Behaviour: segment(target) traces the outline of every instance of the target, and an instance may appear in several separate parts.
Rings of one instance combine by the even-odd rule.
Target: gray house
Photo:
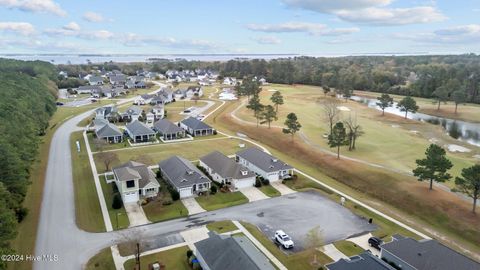
[[[391,242],[381,245],[381,258],[386,261],[393,264],[399,268],[406,270],[463,270],[480,269],[480,263],[473,260],[447,247],[435,240],[431,239],[425,239],[418,241],[417,240],[399,235],[394,235]]]
[[[209,190],[211,185],[210,179],[206,176],[194,165],[189,161],[181,157],[177,156],[173,156],[168,159],[164,160],[159,163],[159,169],[164,180],[170,183],[179,193],[181,198],[190,197],[201,192],[205,192]]]
[[[162,138],[164,141],[184,138],[186,135],[184,130],[176,125],[170,121],[166,119],[160,119],[154,123],[153,128]]]
[[[156,179],[154,174],[146,165],[133,161],[128,162],[112,169],[115,180],[115,182],[122,197],[123,203],[137,202],[140,198],[145,197],[147,198],[157,196],[160,185]]]
[[[349,259],[341,259],[336,262],[325,265],[327,270],[396,270],[394,268],[375,256],[371,253],[367,251],[358,255],[350,257]]]
[[[101,86],[95,85],[87,85],[83,86],[79,86],[76,90],[78,95],[79,94],[92,94],[96,92],[101,92]]]
[[[201,121],[194,117],[188,117],[180,122],[180,127],[187,131],[187,133],[188,133],[194,137],[197,136],[204,136],[213,135],[214,131],[214,129],[205,123]]]
[[[95,119],[103,119],[107,120],[113,115],[118,113],[118,109],[114,106],[104,106],[106,107],[101,107],[96,109],[95,112]]]
[[[205,169],[210,175],[214,181],[219,183],[223,183],[227,185],[233,190],[249,187],[253,186],[256,178],[256,174],[244,166],[235,162],[234,160],[217,151],[214,151],[200,158],[199,165]]]
[[[259,251],[245,236],[229,236],[219,235],[213,232],[209,232],[209,238],[203,240],[195,243],[196,251],[196,256],[203,270],[222,270],[226,269],[231,270],[274,270],[274,268],[264,254]]]
[[[137,106],[134,105],[127,108],[127,110],[121,114],[122,119],[127,122],[134,121],[138,120],[141,115],[142,117],[143,109]]]
[[[155,136],[155,132],[149,127],[145,124],[137,120],[126,125],[126,130],[129,136],[132,140],[134,143],[147,142],[151,141]]]
[[[293,167],[273,156],[272,156],[258,148],[252,147],[247,149],[240,151],[236,153],[236,161],[241,164],[253,171],[260,176],[271,181],[277,181],[291,177],[293,173]]]
[[[117,143],[121,142],[123,138],[123,134],[118,128],[115,124],[108,123],[104,125],[95,130],[96,137],[100,139],[103,139],[110,143]]]

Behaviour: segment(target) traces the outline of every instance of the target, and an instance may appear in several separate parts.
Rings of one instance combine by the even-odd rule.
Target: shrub
[[[24,207],[21,207],[17,209],[16,212],[17,221],[20,223],[27,215],[28,213],[28,209]]]
[[[187,250],[186,255],[188,260],[193,254],[193,251],[191,250]]]
[[[263,185],[269,185],[270,184],[268,179],[261,178],[261,181]]]
[[[260,188],[262,185],[261,180],[257,178],[254,185],[255,187]]]
[[[217,131],[215,130],[213,130],[213,135],[217,135]]]
[[[213,194],[215,194],[217,191],[217,187],[214,185],[212,185],[210,189],[210,193]]]
[[[176,201],[180,199],[180,195],[178,191],[172,188],[170,188],[169,191],[173,201]]]
[[[167,205],[171,205],[173,203],[172,200],[166,200],[162,202],[162,205],[167,206]]]
[[[113,193],[118,193],[118,188],[116,184],[114,182],[112,185],[112,189]]]
[[[122,208],[123,204],[122,199],[120,195],[120,193],[119,195],[118,193],[114,195],[112,204],[112,208],[114,209],[118,209]]]

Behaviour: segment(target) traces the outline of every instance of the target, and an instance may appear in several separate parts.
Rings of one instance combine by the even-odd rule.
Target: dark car
[[[380,250],[380,245],[384,243],[383,242],[380,238],[376,237],[372,237],[368,239],[368,242],[370,246],[376,248],[378,250]]]
[[[62,106],[65,104],[61,102],[56,102],[56,105],[58,106]]]

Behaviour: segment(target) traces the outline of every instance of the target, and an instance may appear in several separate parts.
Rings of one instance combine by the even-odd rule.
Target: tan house
[[[136,202],[143,198],[153,197],[157,196],[160,186],[160,185],[156,179],[155,174],[144,164],[133,161],[130,161],[112,169],[117,187],[124,203]]]

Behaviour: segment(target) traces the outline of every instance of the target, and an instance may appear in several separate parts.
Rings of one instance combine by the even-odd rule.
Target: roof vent
[[[273,162],[278,162],[278,159],[272,159]]]
[[[189,175],[193,175],[193,171],[187,171],[188,176]]]

